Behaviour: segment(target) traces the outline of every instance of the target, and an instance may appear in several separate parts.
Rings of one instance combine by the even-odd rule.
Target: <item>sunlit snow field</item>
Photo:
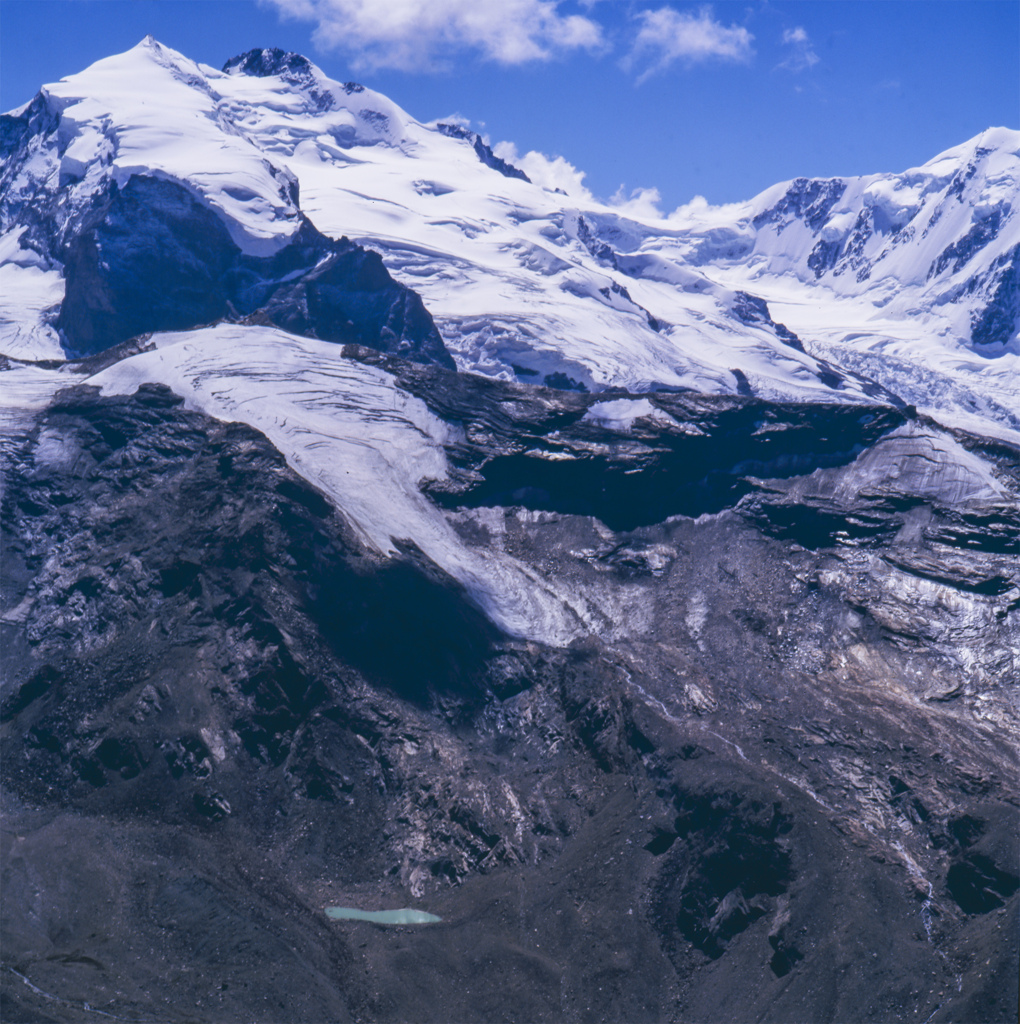
[[[312,65],[276,77],[224,72],[198,64],[150,39],[43,90],[47,105],[61,117],[62,148],[40,138],[10,189],[12,203],[40,188],[66,188],[68,217],[85,208],[108,182],[143,174],[179,181],[220,216],[243,252],[262,256],[288,244],[305,213],[324,233],[343,235],[379,251],[392,275],[421,294],[460,369],[541,384],[547,376],[593,390],[679,388],[722,394],[748,388],[763,398],[823,400],[833,397],[831,365],[843,371],[835,398],[866,401],[871,381],[925,410],[963,425],[989,421],[997,431],[1020,432],[1017,341],[977,351],[967,338],[977,304],[989,300],[971,283],[1020,241],[1020,219],[1011,208],[1020,180],[1020,133],[994,129],[909,171],[819,183],[835,200],[801,210],[785,182],[744,203],[715,208],[697,199],[666,217],[644,216],[504,175],[481,160],[471,141],[419,122],[377,92],[331,81]],[[60,351],[50,319],[61,297],[60,273],[20,247],[17,228],[0,241],[0,351],[20,359],[53,358]],[[736,315],[741,290],[766,299],[773,319],[796,332],[806,352],[784,343],[767,323]],[[822,243],[854,251],[854,270],[815,272],[807,262]],[[957,239],[978,235],[994,223],[993,240],[947,261]]]

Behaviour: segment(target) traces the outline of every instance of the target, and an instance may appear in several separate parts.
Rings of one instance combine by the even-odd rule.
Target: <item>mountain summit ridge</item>
[[[59,252],[108,180],[122,188],[132,175],[174,180],[219,218],[245,256],[267,258],[294,239],[304,217],[329,238],[345,238],[380,253],[389,274],[421,296],[458,368],[500,378],[583,388],[682,389],[774,397],[868,401],[884,395],[969,424],[993,420],[1020,437],[1016,288],[1020,219],[1013,210],[1020,180],[1020,133],[994,128],[904,174],[793,181],[774,186],[748,202],[715,209],[691,203],[664,219],[640,218],[599,202],[546,190],[496,157],[476,133],[418,122],[385,96],[352,83],[334,82],[306,57],[280,50],[253,50],[226,61],[223,72],[196,63],[149,37],[134,48],[44,89],[32,103],[5,116],[1,259],[24,297],[0,309],[0,322],[9,324],[7,355],[49,359],[63,355],[54,313],[62,286]],[[748,319],[743,295],[752,295],[758,312]]]

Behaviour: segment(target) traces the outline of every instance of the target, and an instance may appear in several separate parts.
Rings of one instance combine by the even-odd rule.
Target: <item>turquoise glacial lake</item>
[[[336,920],[355,920],[387,925],[411,925],[437,923],[441,921],[440,917],[423,911],[409,908],[379,911],[366,911],[353,908],[333,906],[325,908],[326,917]]]

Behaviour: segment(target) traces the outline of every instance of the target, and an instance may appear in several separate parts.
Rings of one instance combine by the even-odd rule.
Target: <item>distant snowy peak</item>
[[[279,250],[301,228],[296,196],[296,179],[236,129],[222,98],[210,85],[210,70],[159,44],[150,36],[128,52],[101,60],[84,71],[43,88],[27,112],[12,115],[23,122],[24,144],[20,151],[4,152],[2,222],[4,230],[29,206],[50,206],[47,200],[59,195],[59,204],[48,213],[60,239],[98,193],[113,183],[122,188],[132,176],[140,175],[178,182],[221,219],[237,245],[248,255],[266,257]]]
[[[480,161],[504,175],[526,177],[497,157],[475,133],[452,126],[426,127],[387,98],[354,82],[335,82],[304,56],[277,49],[253,50],[227,61],[222,72],[192,61],[149,36],[131,50],[96,62],[84,71],[43,88],[37,100],[7,116],[15,122],[6,133],[28,143],[16,168],[9,158],[16,145],[5,145],[4,189],[6,217],[19,198],[34,202],[39,190],[70,189],[70,199],[63,203],[65,220],[109,178],[122,186],[133,173],[165,178],[186,185],[195,197],[218,214],[246,255],[268,257],[289,241],[300,226],[296,179],[285,163],[290,157],[344,161],[350,149],[381,145],[411,155],[438,144],[444,160]],[[453,136],[459,144],[450,144],[443,136]]]
[[[1020,132],[993,128],[965,145],[945,152],[923,166],[900,174],[821,180],[800,179],[762,194],[752,202],[757,252],[801,258],[805,247],[799,228],[806,228],[813,242],[802,263],[816,279],[828,274],[834,279],[846,276],[859,284],[870,280],[878,269],[894,266],[903,285],[918,284],[966,268],[987,242],[998,242],[997,249],[1008,248],[1015,234],[1020,241],[1020,221],[1010,217],[1020,188]]]
[[[257,50],[228,61],[224,73],[194,62],[150,37],[125,53],[100,60],[82,72],[45,87],[34,102],[7,116],[4,152],[4,228],[20,204],[37,201],[39,192],[65,190],[68,196],[61,204],[64,223],[109,179],[123,186],[131,175],[143,174],[183,183],[195,197],[219,216],[246,255],[268,257],[288,242],[300,227],[296,179],[279,158],[309,144],[334,154],[363,145],[414,146],[407,129],[418,124],[387,98],[355,84],[334,82],[303,56],[278,50]]]
[[[995,127],[915,168],[899,174],[878,174],[855,178],[801,179],[775,186],[733,211],[729,225],[695,226],[688,236],[687,255],[697,263],[744,264],[754,277],[791,275],[805,283],[819,283],[840,297],[884,293],[875,304],[905,316],[913,309],[938,307],[958,336],[980,346],[1006,345],[1016,337],[1020,265],[1020,132]]]

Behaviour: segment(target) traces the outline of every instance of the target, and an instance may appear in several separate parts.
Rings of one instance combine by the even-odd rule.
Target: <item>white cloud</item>
[[[662,220],[664,215],[659,207],[661,196],[657,188],[637,188],[628,193],[622,184],[609,200],[609,205],[613,206],[625,215],[645,220]]]
[[[561,156],[550,157],[538,151],[530,151],[522,155],[513,142],[503,141],[492,146],[493,152],[499,157],[525,171],[532,182],[548,189],[560,189],[573,199],[595,203],[604,202],[624,215],[644,220],[662,220],[664,216],[660,208],[661,194],[657,188],[636,188],[629,191],[621,184],[614,195],[606,200],[599,199],[583,184],[586,174]]]
[[[533,182],[545,188],[562,190],[572,197],[589,201],[594,198],[582,182],[586,174],[561,156],[551,157],[537,151],[530,151],[523,155],[519,154],[516,145],[511,142],[501,142],[492,147],[496,155],[524,171]]]
[[[439,118],[434,122],[430,122],[430,126],[437,123],[454,124],[467,129],[471,129],[472,123],[470,119],[458,112]]]
[[[795,72],[807,70],[819,63],[820,59],[814,50],[807,32],[803,27],[799,26],[793,29],[787,29],[783,32],[782,41],[784,45],[792,47],[792,54],[776,67]]]
[[[653,11],[641,11],[638,16],[641,26],[630,52],[624,59],[623,66],[628,71],[638,66],[646,66],[639,78],[639,82],[679,61],[691,64],[715,59],[743,63],[753,58],[753,36],[745,27],[734,25],[726,26],[715,19],[710,6],[703,6],[696,12],[680,12],[669,6]]]
[[[434,70],[448,65],[454,57],[470,52],[505,66],[545,60],[574,49],[597,50],[604,46],[601,26],[585,16],[560,14],[560,0],[363,0],[259,0],[264,5],[277,9],[282,16],[316,23],[312,39],[320,49],[346,54],[356,71],[387,67],[410,71]]]
[[[689,202],[678,207],[666,217],[670,224],[690,229],[704,229],[719,226],[730,227],[736,222],[750,214],[750,203],[743,202],[715,205],[710,204],[704,196],[695,195]]]

